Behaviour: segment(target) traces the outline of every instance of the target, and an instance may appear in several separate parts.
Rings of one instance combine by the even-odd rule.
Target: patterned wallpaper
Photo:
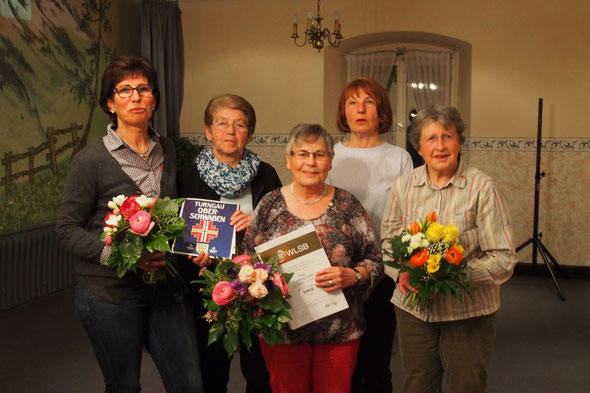
[[[482,151],[504,150],[513,151],[536,151],[537,143],[537,138],[467,138],[464,148],[471,151],[475,150]],[[543,151],[562,152],[579,152],[581,151],[590,152],[590,139],[542,139],[541,147]]]
[[[492,151],[496,150],[519,151],[536,151],[537,138],[467,138],[463,149],[471,151]],[[590,139],[578,139],[574,138],[552,139],[544,138],[542,141],[542,151],[580,152],[581,151],[590,152]],[[284,146],[287,144],[288,134],[255,134],[249,146],[273,147]],[[197,133],[195,134],[182,134],[201,144],[208,144],[204,133]],[[341,135],[332,135],[337,140],[343,139]]]
[[[584,230],[590,220],[590,149],[590,139],[555,139],[547,138],[542,140],[541,169],[545,174],[540,183],[539,230],[542,234],[542,242],[562,266],[590,266],[590,243]],[[468,138],[463,148],[464,158],[468,164],[476,167],[488,174],[498,183],[508,201],[513,223],[515,248],[533,236],[534,197],[536,158],[536,138]],[[285,167],[284,147],[287,141],[287,134],[256,134],[248,147],[257,152],[262,159],[275,167],[284,184],[291,182],[291,176]],[[530,263],[532,259],[532,249],[530,245],[518,252],[519,260]],[[204,134],[186,134],[191,138],[202,144],[207,144]],[[542,258],[538,255],[538,264],[543,265]]]

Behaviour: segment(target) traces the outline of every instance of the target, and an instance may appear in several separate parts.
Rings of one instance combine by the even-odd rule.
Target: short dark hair
[[[223,94],[212,98],[209,102],[204,112],[204,122],[206,126],[210,126],[214,120],[215,113],[221,108],[228,108],[242,111],[245,115],[247,119],[248,135],[252,136],[254,132],[256,124],[256,114],[254,108],[247,100],[240,96],[227,93],[229,94]]]
[[[447,130],[454,128],[459,137],[460,144],[465,143],[465,136],[463,135],[465,128],[461,115],[456,107],[438,104],[440,105],[431,105],[419,111],[411,123],[411,129],[408,135],[408,137],[413,147],[418,151],[422,130],[426,125],[432,121],[438,123]]]
[[[117,117],[116,113],[111,113],[108,106],[108,101],[113,99],[114,91],[115,86],[123,80],[129,77],[137,75],[144,76],[152,87],[152,94],[155,100],[154,112],[159,107],[160,101],[160,95],[156,71],[150,61],[143,57],[135,56],[121,56],[110,63],[106,68],[103,74],[101,84],[101,90],[99,100],[100,105],[103,110],[110,118],[115,125],[117,124]]]
[[[348,83],[343,90],[340,97],[337,113],[337,125],[339,130],[344,133],[350,133],[350,129],[346,118],[345,107],[347,99],[355,93],[363,91],[377,101],[377,110],[380,121],[379,134],[387,132],[392,124],[393,118],[390,100],[387,92],[383,86],[373,79],[367,77],[363,77],[354,80]]]

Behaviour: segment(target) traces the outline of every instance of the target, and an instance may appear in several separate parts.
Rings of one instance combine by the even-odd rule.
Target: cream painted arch
[[[458,53],[458,66],[457,73],[458,77],[457,100],[457,106],[461,113],[466,126],[470,124],[471,98],[471,73],[472,45],[468,42],[451,37],[425,32],[401,31],[397,32],[381,32],[362,35],[342,40],[341,44],[338,48],[329,47],[325,48],[324,69],[324,123],[329,130],[338,133],[335,123],[337,107],[336,106],[342,89],[346,83],[346,63],[344,55],[348,52],[356,51],[364,49],[388,46],[432,46],[450,49]]]

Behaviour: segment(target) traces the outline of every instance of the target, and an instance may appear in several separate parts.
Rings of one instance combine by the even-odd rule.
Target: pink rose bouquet
[[[105,264],[109,268],[116,269],[118,277],[122,278],[128,271],[137,272],[137,263],[145,248],[149,253],[160,252],[170,252],[169,241],[182,235],[185,225],[185,220],[177,215],[184,199],[152,198],[141,195],[128,196],[120,195],[108,202],[108,207],[112,210],[106,214],[103,221],[104,225],[101,238],[107,245],[111,246],[111,253]],[[144,272],[142,276],[143,280],[148,283],[153,283],[164,278],[166,272],[172,275],[177,275],[176,270],[168,260],[164,271],[154,273]]]
[[[292,275],[284,275],[278,272],[278,261],[275,256],[267,263],[253,262],[249,255],[238,255],[231,260],[218,258],[216,267],[214,271],[203,269],[200,274],[201,279],[192,281],[203,285],[204,305],[207,313],[202,317],[212,324],[209,333],[209,345],[222,337],[224,345],[229,357],[237,350],[240,338],[247,348],[251,347],[252,334],[259,334],[263,336],[266,342],[272,345],[283,342],[282,328],[291,318],[289,312],[290,306],[286,300],[289,296],[288,282]]]

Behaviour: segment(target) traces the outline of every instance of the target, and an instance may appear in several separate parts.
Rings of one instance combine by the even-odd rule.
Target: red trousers
[[[314,345],[310,344],[297,345],[277,344],[270,346],[262,339],[260,339],[262,353],[268,370],[270,374],[270,383],[273,393],[337,393],[349,393],[351,386],[351,378],[356,365],[358,350],[360,341],[356,340],[341,344]]]

